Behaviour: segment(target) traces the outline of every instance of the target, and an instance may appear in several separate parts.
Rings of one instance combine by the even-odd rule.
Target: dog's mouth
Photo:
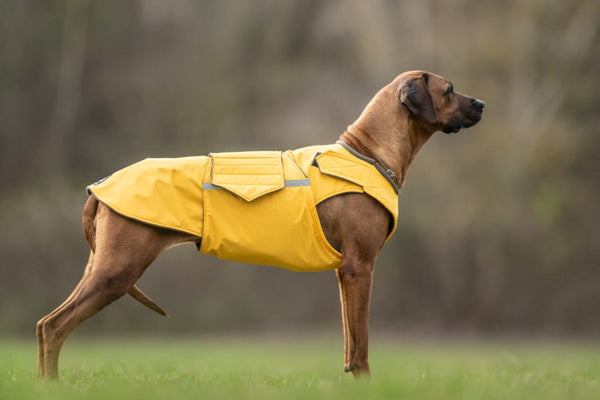
[[[458,133],[462,129],[470,128],[475,125],[480,121],[482,117],[482,113],[480,112],[472,115],[468,117],[463,120],[454,121],[443,126],[441,130],[447,134]]]
[[[447,134],[458,133],[462,128],[462,126],[455,127],[453,126],[447,125],[442,128],[442,132],[446,133]]]

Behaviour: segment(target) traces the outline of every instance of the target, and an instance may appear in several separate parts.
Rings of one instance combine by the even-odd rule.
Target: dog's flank
[[[92,195],[88,199],[83,210],[83,229],[90,248],[90,254],[83,276],[71,295],[57,308],[39,321],[36,328],[38,343],[38,377],[55,379],[58,375],[58,362],[60,350],[65,339],[75,327],[126,293],[160,314],[166,315],[165,311],[138,289],[135,283],[157,256],[170,247],[182,243],[201,243],[202,235],[174,229],[168,229],[123,216]],[[403,185],[408,169],[419,149],[437,131],[451,133],[474,125],[481,119],[484,103],[474,98],[455,92],[452,85],[442,77],[425,71],[410,71],[400,75],[376,94],[358,118],[339,139],[360,156],[347,156],[372,160],[374,173],[385,175],[386,191]],[[331,249],[331,260],[326,266],[335,269],[339,285],[344,337],[344,370],[352,372],[356,376],[368,374],[368,321],[373,274],[378,253],[395,226],[395,216],[397,212],[384,204],[388,195],[379,193],[378,189],[362,187],[360,181],[355,190],[345,190],[314,203],[320,232]],[[316,168],[310,162],[308,168]]]

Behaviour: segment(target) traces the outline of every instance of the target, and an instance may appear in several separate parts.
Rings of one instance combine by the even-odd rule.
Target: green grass
[[[373,339],[370,358],[373,377],[368,380],[355,381],[351,375],[343,373],[341,343],[305,338],[297,341],[290,339],[270,341],[266,339],[183,340],[173,339],[136,341],[126,340],[98,341],[74,340],[66,342],[61,359],[61,381],[38,383],[36,376],[36,350],[34,342],[14,341],[0,341],[0,399],[130,399],[279,399],[521,399],[600,399],[600,345],[589,344],[421,343]]]

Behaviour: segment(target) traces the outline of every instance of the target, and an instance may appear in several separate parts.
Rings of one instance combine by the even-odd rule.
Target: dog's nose
[[[484,109],[485,105],[486,104],[482,101],[478,99],[472,97],[471,102],[475,108],[476,108],[480,111],[482,111]]]

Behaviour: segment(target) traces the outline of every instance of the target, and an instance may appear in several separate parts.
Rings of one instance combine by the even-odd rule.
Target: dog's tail
[[[127,292],[135,299],[152,310],[168,318],[169,316],[164,309],[157,305],[152,299],[147,296],[134,284]]]
[[[95,252],[95,218],[97,211],[99,201],[92,195],[90,195],[87,200],[84,207],[83,211],[82,222],[84,234],[87,241],[92,252]]]
[[[84,207],[83,212],[82,222],[84,234],[92,252],[95,252],[95,240],[96,236],[95,223],[95,219],[99,202],[93,195],[90,195]],[[135,299],[152,310],[166,317],[169,317],[165,310],[159,306],[150,298],[146,295],[134,284],[127,292]]]

